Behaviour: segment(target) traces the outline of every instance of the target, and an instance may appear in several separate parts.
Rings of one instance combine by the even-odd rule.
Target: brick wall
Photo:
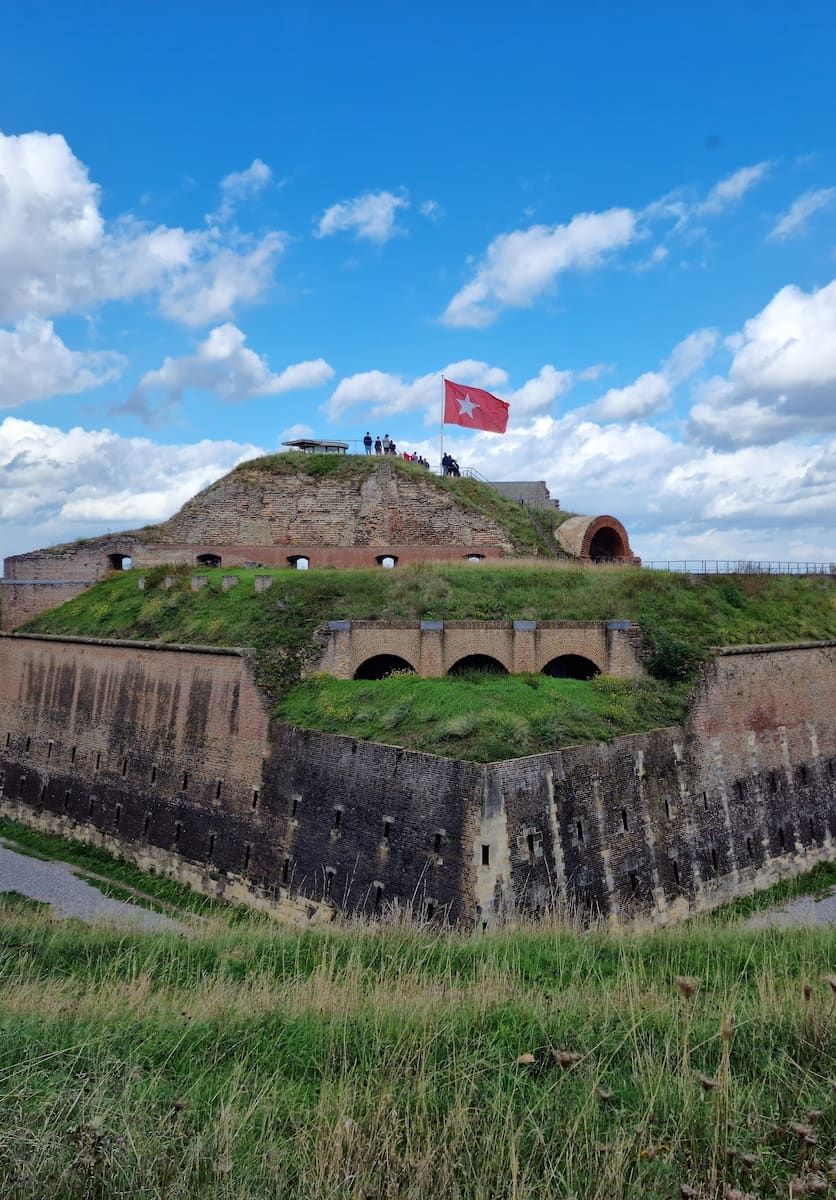
[[[0,580],[0,605],[2,609],[2,622],[0,629],[9,631],[40,614],[68,601],[87,589],[93,581],[36,579],[30,580]]]
[[[322,900],[368,912],[395,901],[466,922],[491,921],[502,906],[544,907],[557,897],[616,919],[632,911],[665,920],[706,908],[833,858],[836,833],[836,644],[724,651],[706,670],[685,726],[483,766],[270,723],[247,658],[239,652],[19,636],[0,639],[0,810],[49,828],[112,846],[213,894],[300,913],[294,897],[309,899],[314,917]]]

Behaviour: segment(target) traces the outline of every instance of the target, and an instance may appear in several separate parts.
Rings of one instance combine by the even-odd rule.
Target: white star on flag
[[[471,400],[469,392],[462,398],[458,398],[457,402],[459,406],[459,416],[467,416],[472,418],[474,409],[480,406]]]

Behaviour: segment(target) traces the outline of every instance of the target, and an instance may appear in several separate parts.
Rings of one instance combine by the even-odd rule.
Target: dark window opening
[[[215,846],[216,834],[212,832],[209,837],[207,855],[207,861],[211,861],[213,857]]]
[[[151,772],[150,780],[152,784],[156,782],[157,776],[157,769],[156,765],[152,765]]]
[[[40,792],[40,801],[42,804],[45,799],[47,790],[47,784],[42,784]],[[24,781],[22,778],[21,783]]]
[[[703,790],[702,794],[703,804],[704,809],[708,811],[708,799],[707,792]]]
[[[115,808],[114,817],[114,821],[113,823],[115,828],[118,828],[120,823],[122,808],[121,804],[117,804]]]
[[[222,561],[219,555],[208,553],[196,555],[196,565],[209,568],[217,568],[221,566]]]
[[[578,680],[590,680],[599,675],[601,671],[596,664],[588,658],[575,654],[565,654],[554,658],[544,666],[541,673],[554,678],[564,678]]]
[[[391,822],[388,820],[384,820],[383,825],[383,841],[387,843],[389,842],[391,831]]]
[[[628,816],[626,808],[621,808],[621,822],[623,831],[628,831],[629,827]]]
[[[47,760],[49,761],[51,758],[53,747],[54,745],[53,740],[50,739],[47,744]]]
[[[432,920],[435,913],[435,903],[429,899],[426,903],[425,912],[425,919],[428,921]]]
[[[97,772],[100,768],[101,754],[99,751],[96,756],[95,769]]]
[[[802,764],[800,769],[801,779],[802,783],[807,784],[809,777],[809,773],[808,768],[806,764]]]
[[[299,798],[297,794],[293,794],[291,804],[291,817],[295,817],[297,813],[298,802]]]
[[[508,674],[507,668],[498,660],[492,656],[480,654],[472,654],[464,657],[451,666],[447,673],[449,675],[459,675],[471,672],[494,674]]]
[[[375,885],[374,906],[374,910],[375,912],[379,911],[382,903],[383,893],[383,888],[382,884]]]
[[[676,885],[680,887],[680,874],[678,862],[676,860],[672,860],[671,864],[674,880]]]
[[[778,838],[781,850],[785,850],[785,833],[783,827],[779,827],[778,832]]]
[[[282,883],[287,884],[289,876],[290,862],[290,857],[285,856],[283,860],[282,869]]]
[[[637,892],[639,884],[639,880],[638,875],[634,872],[630,872],[629,877],[631,895],[635,895]]]
[[[712,846],[710,851],[712,866],[713,870],[716,871],[718,867],[718,858],[716,848]]]
[[[287,560],[290,566],[298,570],[305,570],[309,569],[310,561],[308,557],[303,555],[297,556],[289,556]]]
[[[245,871],[249,866],[251,851],[251,844],[245,844],[244,851],[243,867]]]
[[[334,811],[333,825],[332,827],[334,831],[338,830],[341,825],[343,812],[341,808],[336,808]]]
[[[389,654],[379,654],[366,660],[358,666],[354,673],[353,678],[357,680],[382,680],[397,672],[415,673],[414,669],[410,663],[400,656]]]
[[[577,821],[576,826],[577,835],[577,839],[580,844],[583,844],[584,840],[584,834],[583,825],[581,821]]]
[[[222,782],[219,778],[216,783],[215,795],[215,799],[220,799],[222,787]]]
[[[535,865],[535,838],[533,833],[528,833],[527,838],[527,844],[529,863],[531,866]]]
[[[132,561],[131,557],[120,553],[112,553],[107,556],[108,564],[111,570],[117,571],[128,570],[132,567]]]
[[[746,840],[746,845],[747,855],[750,860],[753,858],[753,846],[751,837],[747,835]]]
[[[10,732],[7,732],[6,739],[6,747],[10,747],[10,740],[11,736]],[[831,774],[832,772],[832,763],[831,765]]]
[[[664,809],[666,818],[670,819],[671,812],[670,807],[670,803],[668,797],[664,797]]]
[[[777,776],[775,772],[771,772],[770,777],[770,789],[772,793],[777,793]]]
[[[70,759],[71,764],[75,764],[76,758],[77,747],[73,746],[71,750]]]
[[[832,777],[836,776],[836,763],[834,760],[830,760],[828,764],[828,768],[830,776]],[[7,744],[8,746],[8,739]]]
[[[435,855],[439,855],[441,853],[443,842],[443,836],[441,832],[436,832],[434,839],[433,851]]]
[[[385,554],[376,557],[376,562],[379,567],[386,569],[392,569],[396,567],[398,560],[397,556],[390,554]]]
[[[128,767],[128,761],[127,757],[123,759],[122,768],[122,777],[126,776]]]
[[[95,800],[95,796],[91,795],[89,798],[88,813],[88,817],[92,817],[94,809]]]
[[[615,528],[605,527],[598,530],[591,539],[589,550],[589,557],[596,562],[619,559],[626,555],[626,549],[622,537]]]
[[[744,798],[743,785],[741,781],[736,781],[734,786],[736,797],[739,802],[742,802]]]
[[[181,790],[185,791],[188,788],[189,778],[188,772],[183,772],[182,779]]]
[[[252,804],[251,806],[254,811],[258,807],[259,795],[259,791],[256,789],[254,789],[252,795]]]
[[[481,848],[481,866],[490,866],[490,845],[483,844]]]
[[[31,736],[27,736],[26,740],[25,749],[28,753],[31,747]]]
[[[336,872],[334,868],[325,868],[324,887],[323,892],[324,898],[329,898],[331,894],[334,877]]]
[[[65,790],[64,794],[63,803],[63,807],[65,811],[68,809],[71,797],[71,790]]]
[[[183,827],[181,822],[175,822],[174,831],[174,841],[175,845],[179,844],[180,839]]]

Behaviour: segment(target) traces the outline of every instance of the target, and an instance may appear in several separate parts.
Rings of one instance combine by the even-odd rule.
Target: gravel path
[[[0,892],[14,891],[31,899],[49,903],[54,916],[65,918],[73,918],[88,922],[104,922],[147,930],[179,932],[187,932],[184,925],[164,915],[128,902],[103,895],[100,891],[76,876],[72,867],[67,864],[55,861],[42,861],[14,851],[0,844]]]

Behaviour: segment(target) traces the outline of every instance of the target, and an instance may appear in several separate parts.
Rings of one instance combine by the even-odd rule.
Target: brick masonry
[[[322,919],[323,902],[370,913],[391,902],[467,923],[492,921],[505,908],[541,909],[560,897],[617,921],[631,911],[665,921],[759,888],[833,857],[836,832],[836,643],[722,651],[705,671],[685,726],[494,764],[471,764],[271,723],[245,652],[17,635],[0,637],[0,811],[39,826],[107,846],[206,891],[299,918]]]

